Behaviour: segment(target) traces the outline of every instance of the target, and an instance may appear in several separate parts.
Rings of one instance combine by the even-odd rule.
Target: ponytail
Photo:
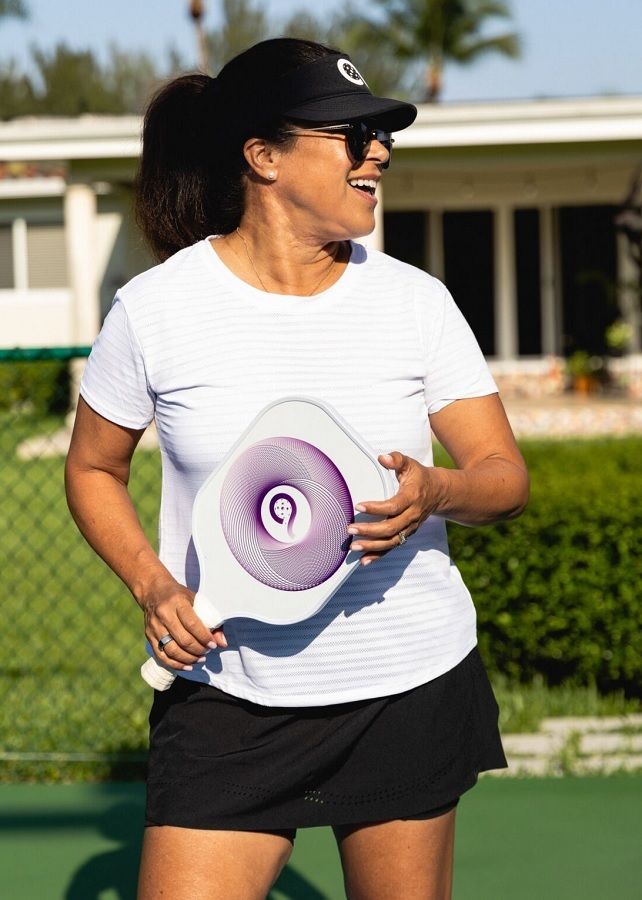
[[[136,219],[153,253],[160,261],[210,234],[225,234],[234,230],[240,222],[243,206],[242,174],[247,166],[239,147],[235,153],[223,146],[216,133],[221,120],[216,109],[218,98],[214,79],[202,74],[188,74],[175,79],[160,90],[151,102],[145,116],[143,130],[143,146],[136,186]]]

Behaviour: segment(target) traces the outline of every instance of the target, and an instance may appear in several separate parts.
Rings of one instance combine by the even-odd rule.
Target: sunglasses
[[[387,169],[389,165],[394,141],[390,132],[374,127],[366,122],[362,121],[353,123],[333,124],[307,128],[300,130],[290,130],[281,133],[302,136],[324,136],[324,132],[328,136],[332,136],[332,132],[345,135],[348,149],[352,158],[357,162],[362,162],[366,159],[367,149],[374,139],[382,144],[389,154],[386,162],[382,164],[382,169]]]

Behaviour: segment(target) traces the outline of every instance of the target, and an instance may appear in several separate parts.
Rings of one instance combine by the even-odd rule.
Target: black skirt
[[[150,716],[151,741],[147,787],[146,824],[208,829],[273,831],[301,827],[347,824],[419,817],[436,808],[447,807],[474,784],[480,771],[507,767],[498,730],[498,708],[477,647],[451,671],[419,687],[387,697],[320,707],[266,707],[233,697],[213,687],[178,677],[168,692],[156,692]]]

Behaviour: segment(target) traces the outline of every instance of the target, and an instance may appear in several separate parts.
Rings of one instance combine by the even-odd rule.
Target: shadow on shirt
[[[373,568],[356,568],[346,583],[355,588],[355,581],[368,578],[373,580],[374,590],[347,593],[341,586],[321,610],[303,621],[286,625],[277,625],[240,617],[227,620],[224,627],[229,651],[244,647],[267,657],[287,657],[297,655],[313,642],[333,621],[342,616],[348,618],[362,609],[385,602],[385,593],[400,580],[417,550],[414,542],[410,541],[405,545],[394,550],[396,565],[391,569],[376,570],[377,562]],[[190,574],[189,581],[193,584],[199,584],[199,564],[193,541],[189,541],[186,560],[186,571]],[[218,675],[222,670],[219,650],[213,650],[208,654],[207,667],[210,672]]]

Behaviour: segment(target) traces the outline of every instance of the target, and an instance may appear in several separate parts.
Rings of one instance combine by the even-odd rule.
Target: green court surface
[[[602,778],[524,779],[485,778],[463,798],[459,808],[456,859],[455,900],[635,900],[642,897],[642,776],[620,775]],[[144,794],[142,784],[104,784],[72,785],[0,785],[0,896],[5,900],[134,900]],[[300,830],[292,859],[269,900],[340,900],[344,897],[336,851],[330,829]],[[401,883],[393,894],[403,900],[404,891]]]

